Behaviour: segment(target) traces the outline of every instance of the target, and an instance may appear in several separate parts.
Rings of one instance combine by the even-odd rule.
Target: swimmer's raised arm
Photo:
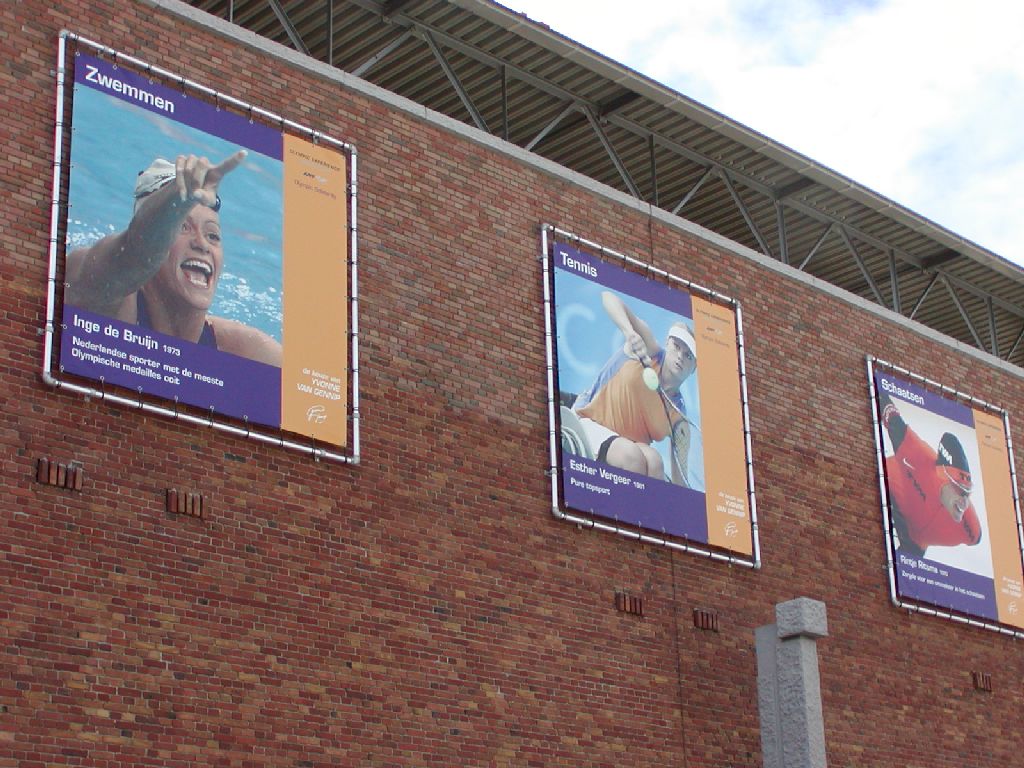
[[[68,253],[66,267],[66,301],[97,313],[134,321],[131,298],[160,268],[172,243],[190,210],[199,203],[212,207],[217,206],[217,189],[224,176],[241,164],[247,153],[242,149],[217,165],[212,165],[206,158],[193,155],[180,155],[175,160],[173,183],[168,179],[152,192],[138,196],[135,214],[126,230],[106,237],[91,246]]]

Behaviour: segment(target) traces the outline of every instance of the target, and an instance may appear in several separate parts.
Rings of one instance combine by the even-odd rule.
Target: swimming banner
[[[208,415],[295,433],[319,443],[342,447],[348,442],[349,356],[349,224],[348,157],[341,144],[292,133],[229,108],[194,89],[188,90],[80,51],[73,57],[72,131],[66,212],[66,281],[59,349],[60,370],[121,390],[194,408]],[[218,169],[198,182],[208,191],[199,205],[186,193],[173,200],[161,190],[184,182],[182,164],[199,159]],[[160,217],[177,215],[165,236]],[[190,209],[184,218],[174,213],[180,205]]]
[[[873,379],[878,410],[881,457],[896,597],[992,622],[1024,629],[1024,572],[1005,421],[1000,414],[944,392],[938,392],[883,369],[875,369]]]
[[[748,481],[737,320],[735,309],[705,296],[629,270],[566,243],[554,241],[550,258],[559,441],[557,476],[560,505],[571,510],[750,557],[755,553]]]

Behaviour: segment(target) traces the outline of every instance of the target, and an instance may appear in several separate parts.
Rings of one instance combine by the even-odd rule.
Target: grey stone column
[[[758,698],[764,768],[825,768],[827,764],[816,645],[817,639],[828,635],[825,603],[806,598],[799,598],[776,605],[776,624],[756,628],[755,635],[758,669]]]

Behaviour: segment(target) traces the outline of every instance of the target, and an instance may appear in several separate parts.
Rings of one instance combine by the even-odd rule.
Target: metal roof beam
[[[503,64],[500,68],[501,101],[502,137],[505,141],[509,141],[509,128],[508,95],[508,75],[507,66]]]
[[[918,299],[910,313],[909,318],[913,319],[927,297],[933,287],[940,277],[939,273],[934,273],[931,279]]]
[[[776,224],[778,233],[779,251],[779,258],[782,263],[789,264],[788,240],[784,206],[777,199],[774,203],[776,214]]]
[[[789,184],[779,188],[775,192],[775,199],[782,200],[813,186],[816,182],[809,178],[805,177],[800,177],[799,179]]]
[[[574,102],[569,104],[554,118],[546,125],[538,133],[525,147],[526,150],[531,151],[564,119],[572,113],[579,111],[579,106]]]
[[[1024,326],[1022,328],[1011,348],[1007,354],[1005,359],[1008,360],[1013,356],[1021,342],[1024,338]]]
[[[675,215],[694,197],[706,180],[716,173],[714,168],[707,168],[698,180],[676,205],[670,212]]]
[[[783,204],[817,221],[844,227],[861,241],[882,251],[892,249],[900,259],[921,270],[921,260],[915,256],[892,246],[893,245],[855,227],[843,224],[841,219],[822,212],[808,205],[791,200],[783,200]]]
[[[354,75],[358,77],[362,77],[376,65],[391,54],[414,35],[412,29],[405,29],[399,36],[386,45],[355,68],[349,71]]]
[[[281,24],[296,50],[306,55],[311,55],[309,50],[301,38],[298,32],[281,6],[278,0],[268,0],[266,1]]]
[[[491,133],[483,117],[473,103],[457,75],[438,45],[430,32],[424,32],[424,38],[451,84],[476,125],[483,132]]]
[[[636,94],[626,94],[604,103],[594,103],[590,104],[575,98],[571,99],[575,105],[573,111],[580,113],[577,117],[560,125],[553,135],[560,135],[571,131],[586,123],[585,109],[589,106],[601,120],[607,120],[603,116],[611,114],[635,98]],[[525,148],[531,151],[540,142],[535,138]],[[567,116],[564,112],[555,122],[560,122]],[[544,130],[545,135],[549,135],[551,128]]]
[[[765,255],[772,257],[772,253],[756,224],[751,216],[747,207],[738,194],[727,172],[723,168],[719,173],[729,193],[751,232],[757,241]]]
[[[999,357],[998,342],[995,315],[992,298],[987,296],[986,303],[986,313],[988,318],[990,342],[990,351],[994,356]]]
[[[334,66],[334,0],[325,0],[325,12],[327,31],[326,43],[327,55],[327,62],[329,66]]]
[[[867,268],[862,258],[848,234],[845,227],[840,227],[838,230],[841,238],[844,242],[854,259],[868,285],[875,297],[877,303],[883,306],[887,306],[873,278]]]
[[[980,337],[972,321],[950,282],[942,275],[941,279],[954,304],[965,323],[978,348],[985,349],[985,346]]]
[[[1019,318],[1024,318],[1024,308],[1003,299],[961,278],[938,269],[936,273],[942,275],[944,279],[959,289],[969,292],[974,296],[982,300],[991,299],[995,306]]]
[[[391,23],[399,27],[412,29],[423,38],[429,33],[434,39],[442,42],[445,46],[499,71],[503,66],[511,76],[561,101],[581,101],[578,95],[542,79],[496,56],[489,54],[442,31],[421,23],[403,15],[391,18]]]
[[[639,199],[644,199],[621,159],[611,143],[597,117],[590,107],[583,107],[582,112],[590,123],[600,142],[632,195]]]
[[[727,168],[720,163],[683,145],[654,133],[618,115],[612,115],[606,119],[611,123],[644,138],[653,134],[659,145],[701,166],[714,166],[728,171],[734,180],[772,200],[779,199],[788,207],[819,222],[844,226],[861,241],[883,251],[890,249],[892,245],[856,228],[845,224],[838,218],[823,212],[805,203],[789,199],[781,200],[777,192],[768,185],[732,168]],[[894,249],[899,257],[919,269],[923,268],[919,258],[898,249]]]
[[[658,174],[656,159],[656,148],[654,142],[652,135],[648,141],[649,169],[651,180],[652,191],[650,200],[655,206],[659,206],[659,197]]]
[[[577,95],[544,80],[460,40],[405,16],[399,15],[390,19],[393,23],[414,27],[424,35],[429,34],[449,47],[496,69],[506,66],[511,76],[563,101],[577,101],[596,113],[600,113],[601,105],[581,99]],[[608,122],[645,139],[654,135],[657,144],[703,166],[724,166],[708,157],[616,114],[608,114],[603,116]],[[775,190],[751,177],[729,168],[734,180],[772,199],[778,198],[780,190]],[[785,204],[803,214],[820,221],[832,224],[842,224],[839,220],[808,205],[787,199]],[[860,240],[881,250],[890,249],[891,245],[855,228],[849,228]],[[897,256],[916,267],[923,268],[920,259],[897,249]],[[796,182],[789,186],[794,188],[791,194],[815,183],[807,178],[807,184]],[[377,7],[375,3],[357,2],[363,7]]]
[[[896,258],[893,249],[889,249],[888,254],[889,275],[893,309],[898,314],[902,314],[899,280]]]
[[[961,253],[949,248],[947,248],[935,254],[926,257],[921,260],[921,265],[923,269],[927,269],[936,268],[952,261],[960,257]]]
[[[827,223],[825,229],[803,260],[797,268],[798,270],[803,271],[807,265],[818,251],[832,231],[833,227],[832,223]]]

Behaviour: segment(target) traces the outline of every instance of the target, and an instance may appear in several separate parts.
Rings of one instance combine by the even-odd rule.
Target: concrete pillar
[[[776,624],[756,628],[755,635],[758,669],[758,698],[764,768],[826,768],[825,741],[816,646],[817,639],[828,635],[825,603],[805,598],[799,598],[776,605]]]

